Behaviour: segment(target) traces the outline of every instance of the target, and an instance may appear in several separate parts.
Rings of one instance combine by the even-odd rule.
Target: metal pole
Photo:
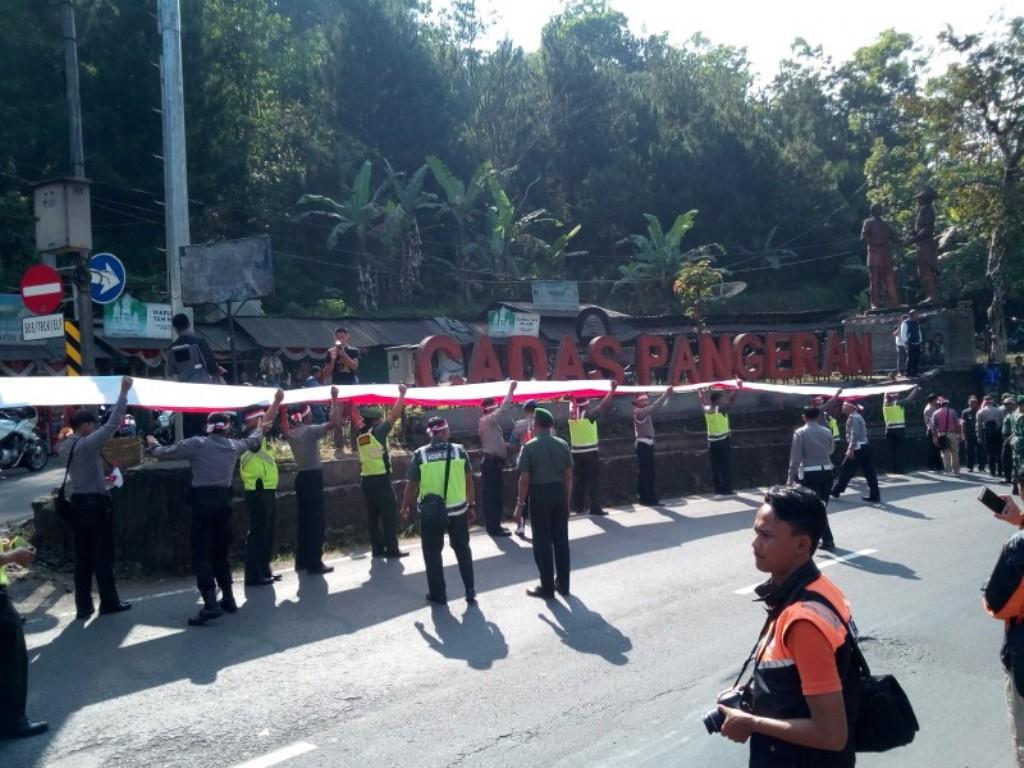
[[[80,91],[79,86],[79,70],[74,9],[73,0],[67,0],[62,7],[62,14],[65,60],[66,95],[69,126],[70,159],[73,177],[85,178]]]
[[[232,309],[232,301],[227,301],[227,311],[229,331],[229,351],[232,374],[232,383],[237,385],[239,382],[238,376],[237,361],[235,347],[235,334],[234,315]]]
[[[163,134],[165,225],[168,284],[172,314],[183,312],[180,265],[181,248],[191,243],[188,210],[187,174],[181,43],[181,25],[179,0],[159,0],[159,27],[162,39],[161,78]]]
[[[82,369],[84,375],[96,375],[94,348],[93,310],[90,287],[91,283],[91,272],[89,266],[89,253],[84,251],[73,255],[78,259],[73,275],[73,279],[77,289],[75,293],[76,311],[81,339]]]

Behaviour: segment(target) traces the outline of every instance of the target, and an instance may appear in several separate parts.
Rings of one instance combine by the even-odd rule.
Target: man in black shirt
[[[220,368],[207,340],[192,333],[189,317],[182,312],[172,317],[172,325],[177,335],[168,352],[168,368],[177,381],[191,383],[215,383],[220,375]],[[182,419],[184,438],[205,434],[206,418],[204,414],[182,413],[177,417]]]
[[[961,442],[960,447],[962,452],[961,465],[967,467],[968,471],[973,472],[977,464],[979,470],[984,468],[983,452],[979,451],[977,431],[977,413],[979,409],[979,398],[973,395],[968,400],[968,407],[961,412],[960,419]]]
[[[360,352],[357,348],[347,345],[350,337],[348,330],[342,326],[335,330],[335,342],[333,347],[329,350],[326,364],[323,370],[323,380],[326,384],[329,376],[330,382],[336,385],[350,385],[359,383],[357,372],[359,367]]]

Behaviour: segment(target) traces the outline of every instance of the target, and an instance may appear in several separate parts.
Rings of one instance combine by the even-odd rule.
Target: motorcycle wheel
[[[28,447],[20,462],[30,471],[36,472],[42,470],[46,465],[48,461],[48,452],[42,442],[37,442]]]

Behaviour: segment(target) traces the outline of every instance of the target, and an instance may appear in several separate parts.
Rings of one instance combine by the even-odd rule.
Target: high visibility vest
[[[729,418],[727,414],[717,411],[705,411],[705,417],[708,437],[709,441],[715,441],[727,438],[730,434]]]
[[[465,510],[468,505],[465,475],[469,456],[461,445],[451,443],[451,454],[447,494],[444,494],[445,468],[448,444],[435,445],[431,444],[417,450],[419,465],[419,500],[430,494],[443,495],[449,514],[457,514]]]
[[[361,477],[381,476],[388,474],[388,466],[385,460],[387,449],[387,439],[383,445],[373,434],[371,429],[358,436],[357,440],[361,469]]]
[[[245,491],[252,491],[257,489],[257,481],[262,480],[263,490],[274,490],[278,488],[279,474],[274,449],[269,446],[268,442],[264,439],[259,450],[255,452],[245,452],[240,458],[240,474]]]
[[[571,450],[575,452],[597,451],[599,442],[597,423],[588,418],[568,419]]]
[[[841,437],[838,421],[832,416],[826,415],[827,424],[834,438],[840,439]]]
[[[887,429],[894,428],[901,428],[905,427],[905,408],[901,405],[896,404],[894,405],[883,405],[883,417]]]
[[[28,545],[21,537],[16,537],[12,540],[4,539],[0,539],[0,552],[6,552]],[[9,578],[7,574],[5,565],[0,565],[0,587],[5,587],[9,585]]]

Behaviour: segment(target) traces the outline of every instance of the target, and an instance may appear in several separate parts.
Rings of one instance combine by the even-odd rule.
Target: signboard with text
[[[170,304],[158,304],[142,302],[125,293],[118,301],[103,306],[104,334],[109,337],[129,337],[153,339],[171,339],[173,335],[171,323],[172,313]]]
[[[64,336],[64,317],[62,313],[27,317],[22,318],[22,337],[25,342],[43,340],[53,338],[60,338]]]
[[[559,281],[535,280],[531,283],[534,309],[545,310],[578,311],[580,305],[578,283],[574,281]]]
[[[517,313],[505,307],[488,312],[488,335],[494,338],[505,338],[513,336],[539,336],[540,316],[532,313]]]

